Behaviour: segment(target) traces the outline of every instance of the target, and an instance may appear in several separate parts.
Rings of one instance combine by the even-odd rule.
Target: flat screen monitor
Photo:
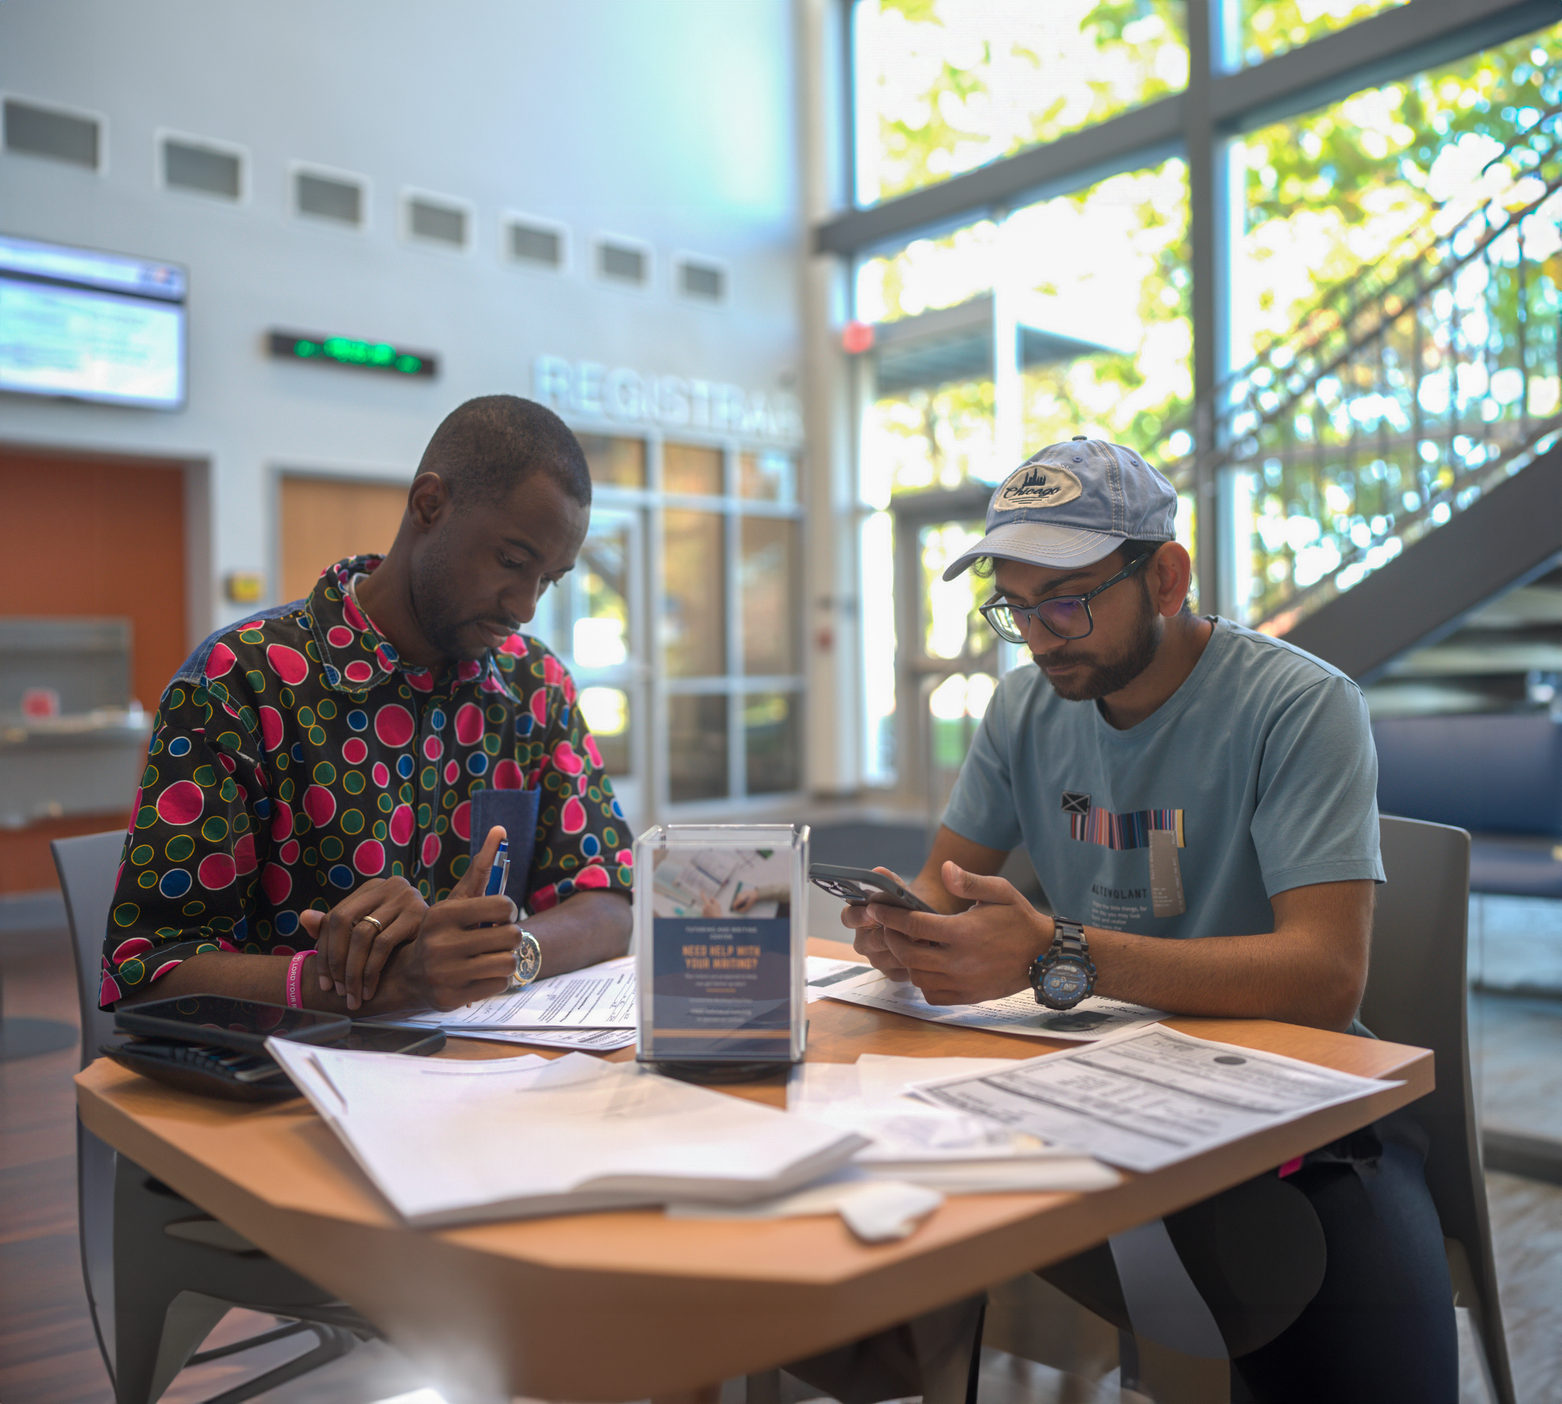
[[[0,390],[164,409],[181,408],[186,396],[186,271],[181,265],[0,235]]]

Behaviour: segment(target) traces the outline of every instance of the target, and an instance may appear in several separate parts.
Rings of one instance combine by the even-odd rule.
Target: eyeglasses
[[[979,611],[996,633],[1008,642],[1022,644],[1027,642],[1026,627],[1031,620],[1037,620],[1057,637],[1070,640],[1088,637],[1094,626],[1089,601],[1128,577],[1156,553],[1151,551],[1137,557],[1116,574],[1086,594],[1057,596],[1046,599],[1033,606],[1015,606],[996,598],[981,606]]]

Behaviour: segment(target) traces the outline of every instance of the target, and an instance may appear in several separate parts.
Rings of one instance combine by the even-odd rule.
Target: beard
[[[427,642],[449,661],[464,661],[480,658],[487,647],[471,626],[479,621],[477,617],[469,616],[447,585],[451,578],[449,554],[442,544],[430,543],[430,548],[414,561],[409,580],[409,602],[412,615]]]
[[[1108,658],[1090,652],[1074,652],[1071,644],[1042,658],[1032,656],[1057,695],[1067,701],[1093,701],[1120,691],[1141,675],[1154,659],[1161,641],[1161,631],[1156,627],[1158,619],[1141,585],[1144,609],[1139,617],[1133,634],[1116,656]],[[1077,670],[1065,678],[1053,678],[1045,669],[1061,662],[1076,665]]]

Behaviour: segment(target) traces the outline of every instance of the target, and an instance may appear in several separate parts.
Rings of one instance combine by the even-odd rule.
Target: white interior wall
[[[789,0],[464,0],[460,6],[423,6],[404,0],[272,0],[264,6],[208,5],[179,0],[9,0],[0,7],[0,92],[104,116],[106,160],[102,173],[0,152],[0,232],[177,261],[190,268],[189,405],[176,413],[0,395],[0,441],[205,462],[210,537],[193,554],[209,561],[209,591],[196,587],[195,628],[239,617],[218,584],[231,571],[260,571],[275,603],[275,472],[289,466],[376,477],[409,475],[438,419],[466,397],[499,391],[532,394],[532,362],[542,354],[786,395],[796,383],[802,350],[802,213],[795,15]],[[263,341],[270,327],[384,340],[438,353],[442,371],[433,381],[270,360]],[[240,205],[159,188],[155,136],[166,129],[244,148],[248,197]],[[355,233],[291,214],[290,168],[297,161],[356,174],[369,180],[368,227]],[[412,245],[401,236],[400,199],[407,187],[457,198],[474,208],[474,248],[464,254]],[[544,216],[568,226],[570,266],[562,275],[521,269],[501,256],[501,216],[508,211]],[[644,292],[605,285],[592,270],[590,239],[602,231],[632,237],[653,248],[653,286]],[[731,268],[731,297],[724,306],[694,305],[672,290],[674,252],[710,255]],[[613,427],[575,413],[580,429]]]

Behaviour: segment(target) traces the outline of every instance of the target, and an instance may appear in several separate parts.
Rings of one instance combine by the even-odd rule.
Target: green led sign
[[[271,331],[270,350],[272,356],[284,359],[346,366],[410,376],[435,376],[437,368],[437,359],[432,353],[411,350],[382,342],[373,342],[338,336],[322,337],[287,331]]]

